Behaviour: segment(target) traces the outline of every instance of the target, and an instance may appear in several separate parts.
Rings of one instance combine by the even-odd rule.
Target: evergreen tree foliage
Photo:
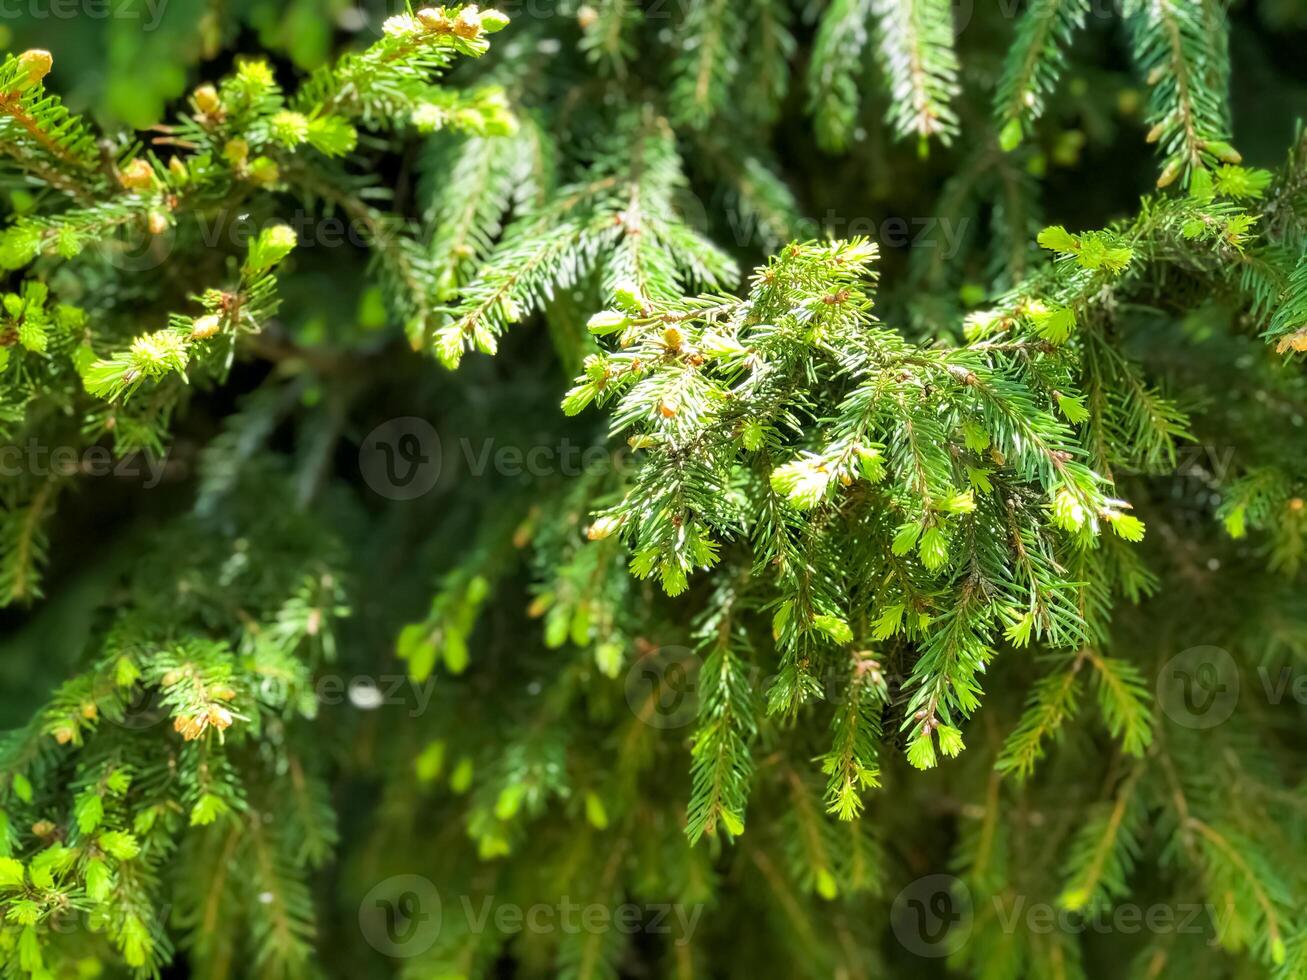
[[[0,977],[404,977],[890,977],[921,971],[980,978],[1119,976],[1307,980],[1303,671],[1307,669],[1307,379],[1307,82],[1299,58],[1307,22],[1290,4],[1181,0],[956,5],[937,0],[619,0],[371,10],[334,0],[252,1],[160,11],[157,23],[52,26],[36,13],[0,31],[16,48],[0,65],[0,671]],[[102,42],[112,81],[94,81]]]

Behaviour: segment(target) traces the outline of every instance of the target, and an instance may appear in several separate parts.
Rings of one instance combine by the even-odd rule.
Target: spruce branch
[[[1000,128],[1000,140],[1004,149],[1013,150],[1044,113],[1047,99],[1066,66],[1066,52],[1078,31],[1083,28],[1089,4],[1085,0],[1035,0],[1019,19],[1015,40],[1005,59],[1003,72],[994,96],[994,112]]]
[[[902,137],[916,135],[922,143],[934,137],[947,145],[957,133],[957,115],[951,104],[958,92],[958,63],[955,49],[951,6],[943,0],[874,0],[873,8],[879,28],[879,52],[881,64],[889,84],[891,100],[889,121],[896,134]]]
[[[1152,88],[1149,107],[1149,141],[1158,143],[1166,158],[1157,186],[1166,187],[1181,176],[1190,181],[1195,172],[1219,163],[1240,163],[1239,154],[1227,143],[1229,127],[1225,105],[1228,56],[1224,13],[1217,4],[1199,0],[1139,0],[1127,9],[1135,65]]]

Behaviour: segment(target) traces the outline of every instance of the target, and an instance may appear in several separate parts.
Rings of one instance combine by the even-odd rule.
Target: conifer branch
[[[955,51],[951,6],[943,0],[874,0],[874,10],[880,29],[879,53],[892,98],[889,121],[898,136],[915,135],[924,142],[933,137],[948,145],[957,132],[957,115],[950,105],[958,91],[958,64]]]
[[[1065,66],[1066,52],[1078,30],[1083,28],[1088,5],[1084,0],[1035,0],[1018,21],[1016,39],[1005,57],[1003,73],[995,93],[994,111],[1001,130],[1001,140],[1005,149],[1014,148],[1044,112],[1046,100]]]
[[[869,40],[868,24],[872,14],[872,0],[836,0],[826,10],[820,23],[808,75],[809,109],[814,114],[819,144],[825,149],[836,150],[845,147],[853,130],[860,103],[858,89],[864,50]]]
[[[1158,143],[1167,157],[1157,186],[1165,187],[1183,175],[1188,179],[1213,163],[1240,163],[1240,156],[1228,143],[1228,124],[1225,118],[1224,64],[1227,59],[1224,16],[1218,13],[1213,23],[1205,0],[1139,0],[1128,10],[1133,52],[1138,68],[1152,88],[1149,119],[1152,124],[1148,141]]]
[[[1021,13],[928,0],[651,4],[568,1],[558,17],[508,18],[467,4],[401,10],[351,50],[318,0],[277,11],[225,10],[219,34],[265,44],[139,136],[94,130],[45,89],[50,55],[36,50],[0,63],[0,270],[0,592],[15,730],[0,737],[0,973],[18,980],[85,973],[306,976],[394,967],[401,976],[883,975],[914,952],[914,913],[958,912],[949,967],[968,976],[1302,972],[1307,939],[1294,899],[1306,892],[1295,668],[1307,655],[1307,442],[1300,357],[1307,332],[1307,143],[1301,131],[1276,173],[1241,164],[1231,131],[1263,151],[1277,119],[1231,120],[1229,36],[1286,92],[1277,26],[1218,0],[1128,0],[1125,71],[1107,48],[1114,27],[1080,0],[1033,0]],[[166,30],[131,50],[152,70],[109,89],[78,76],[80,31],[58,38],[62,80],[104,118],[137,96],[141,116],[165,107],[153,79],[187,77],[193,53]],[[1128,943],[1065,927],[1144,900],[1211,911],[1209,937],[1162,929]],[[1112,142],[1142,114],[1162,152],[1159,191],[1097,228],[1093,216],[1133,195],[1138,161]],[[469,349],[499,356],[434,374],[423,351],[454,367]],[[1038,901],[1060,910],[1052,932],[1023,917]],[[418,875],[413,896],[373,889],[397,875]],[[949,895],[921,893],[944,870],[960,876]],[[337,220],[368,241],[330,247]]]

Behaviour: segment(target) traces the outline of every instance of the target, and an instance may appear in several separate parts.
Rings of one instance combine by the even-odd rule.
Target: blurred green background
[[[103,122],[122,122],[142,129],[162,120],[167,103],[184,93],[194,78],[196,64],[220,59],[233,48],[277,52],[303,70],[321,65],[343,35],[364,32],[374,35],[384,17],[404,8],[401,0],[360,4],[351,0],[0,0],[0,48],[13,50],[39,46],[51,50],[55,57],[57,88],[76,109],[89,110]]]

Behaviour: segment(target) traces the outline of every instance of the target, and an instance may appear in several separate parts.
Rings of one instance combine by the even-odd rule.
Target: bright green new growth
[[[21,346],[35,357],[0,347],[0,370],[9,365],[4,424],[36,423],[27,431],[52,444],[90,445],[108,435],[119,454],[144,449],[162,453],[174,411],[185,401],[187,381],[220,382],[231,367],[240,340],[257,335],[277,310],[273,269],[295,245],[296,231],[272,218],[252,230],[231,208],[287,192],[309,205],[342,211],[375,242],[394,309],[421,322],[429,319],[439,291],[438,275],[422,254],[423,243],[393,218],[371,205],[330,162],[357,146],[356,125],[426,132],[447,127],[477,134],[508,133],[513,121],[494,89],[463,93],[437,88],[431,77],[459,56],[479,57],[489,48],[485,35],[507,24],[497,12],[436,8],[390,18],[378,43],[319,71],[292,97],[282,92],[265,61],[246,60],[220,86],[202,85],[163,145],[181,149],[166,159],[126,142],[103,159],[87,127],[43,87],[52,60],[46,51],[9,57],[0,69],[0,147],[14,162],[69,199],[69,207],[19,216],[0,236],[0,268],[20,271],[43,257],[71,261],[83,257],[106,274],[151,272],[202,246],[230,246],[241,258],[159,330],[139,324],[126,336],[92,324],[70,307],[44,311],[45,284],[33,278],[5,306]],[[53,473],[43,479],[10,481],[2,528],[12,542],[0,571],[0,598],[9,603],[38,596],[37,571],[45,552],[42,526],[66,480]],[[75,435],[50,414],[57,405],[82,419]]]
[[[627,535],[636,576],[657,575],[669,595],[684,593],[694,572],[717,564],[726,541],[748,540],[755,574],[771,580],[776,593],[765,601],[783,667],[769,698],[771,711],[791,716],[817,692],[805,668],[854,644],[856,619],[863,608],[887,609],[874,631],[876,641],[900,636],[924,645],[911,681],[909,758],[923,769],[935,763],[934,730],[946,755],[959,750],[956,725],[979,705],[976,673],[990,656],[989,642],[1005,620],[1033,624],[1037,636],[1082,643],[1086,628],[1067,596],[1072,584],[1055,570],[1092,545],[1101,524],[1133,538],[1132,519],[1082,460],[1072,429],[1054,414],[1054,391],[1073,387],[1067,354],[1040,339],[1034,317],[1015,319],[1000,339],[953,351],[915,347],[874,323],[866,287],[876,247],[858,240],[829,246],[792,246],[757,275],[747,301],[699,300],[665,306],[641,301],[623,327],[621,352],[593,357],[564,405],[572,412],[593,398],[617,399],[614,430],[645,456],[623,501],[603,514]],[[851,758],[848,763],[874,773],[874,758]],[[874,639],[865,623],[855,637],[863,645]],[[1022,542],[1016,555],[997,543]]]

